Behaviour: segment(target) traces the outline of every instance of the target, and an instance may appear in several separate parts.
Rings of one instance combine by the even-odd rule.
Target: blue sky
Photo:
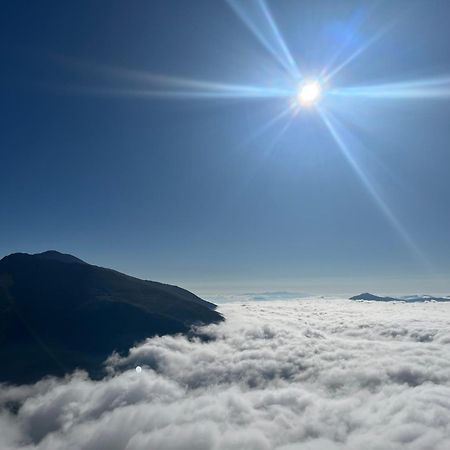
[[[371,290],[378,292],[450,292],[450,176],[450,107],[449,4],[446,0],[380,2],[332,1],[283,1],[266,3],[288,51],[304,77],[318,77],[324,67],[336,68],[356,53],[360,53],[329,80],[319,105],[332,120],[334,136],[315,107],[289,111],[292,95],[271,97],[273,90],[295,91],[300,82],[286,69],[288,58],[261,13],[261,2],[235,3],[235,10],[225,1],[164,1],[120,2],[11,2],[3,8],[1,23],[1,100],[0,255],[54,249],[72,253],[90,262],[146,278],[176,283],[202,293],[223,291],[285,289],[322,294]],[[184,79],[259,87],[263,98],[224,98],[207,90],[208,95],[198,99],[198,86]],[[267,41],[265,47],[236,12],[243,14]]]

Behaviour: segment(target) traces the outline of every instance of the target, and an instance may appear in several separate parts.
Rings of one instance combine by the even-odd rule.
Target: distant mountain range
[[[53,251],[37,254],[16,253],[0,259],[0,380],[16,383],[32,382],[46,375],[63,375],[77,368],[85,369],[93,376],[102,376],[102,361],[114,351],[125,352],[135,343],[151,336],[189,332],[194,325],[215,323],[224,319],[216,310],[216,306],[179,287],[152,281],[144,281],[113,270],[91,265],[73,256]]]
[[[450,302],[450,296],[439,297],[427,295],[414,295],[394,297],[384,296],[386,297],[378,296],[368,293],[363,293],[356,296],[351,297],[350,300],[360,300],[373,301],[390,302],[394,301],[401,302],[411,302],[409,303],[418,302],[425,302],[429,301],[442,302]]]

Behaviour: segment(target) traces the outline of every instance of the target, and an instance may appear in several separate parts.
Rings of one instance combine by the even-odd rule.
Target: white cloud
[[[139,449],[228,450],[240,449],[277,450],[379,450],[447,450],[450,445],[450,304],[411,304],[363,303],[340,300],[302,300],[222,305],[220,309],[227,318],[227,322],[202,329],[212,340],[190,341],[180,336],[154,338],[132,349],[126,358],[110,357],[111,377],[100,381],[93,381],[80,372],[62,380],[45,380],[30,386],[0,388],[0,448],[17,449]],[[5,406],[19,404],[18,414],[9,413]],[[142,371],[137,373],[135,367],[141,365]]]

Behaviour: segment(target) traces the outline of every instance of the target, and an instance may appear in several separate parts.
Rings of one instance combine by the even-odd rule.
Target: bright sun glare
[[[301,106],[310,106],[314,104],[320,97],[321,91],[321,84],[317,81],[310,81],[308,82],[302,83],[299,87],[297,98]]]

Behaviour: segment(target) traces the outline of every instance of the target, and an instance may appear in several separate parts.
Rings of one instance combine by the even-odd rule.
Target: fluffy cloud
[[[181,336],[153,338],[132,349],[124,359],[114,354],[107,362],[111,375],[102,381],[94,381],[81,372],[64,379],[48,379],[29,386],[2,386],[0,390],[0,449],[114,449],[271,450],[379,450],[401,449],[422,450],[448,450],[450,442],[450,304],[429,303],[425,304],[362,303],[343,300],[303,299],[297,300],[222,305],[220,309],[228,320],[224,323],[203,328],[202,332],[207,339],[189,340]],[[144,369],[139,374],[133,369],[139,365]]]

